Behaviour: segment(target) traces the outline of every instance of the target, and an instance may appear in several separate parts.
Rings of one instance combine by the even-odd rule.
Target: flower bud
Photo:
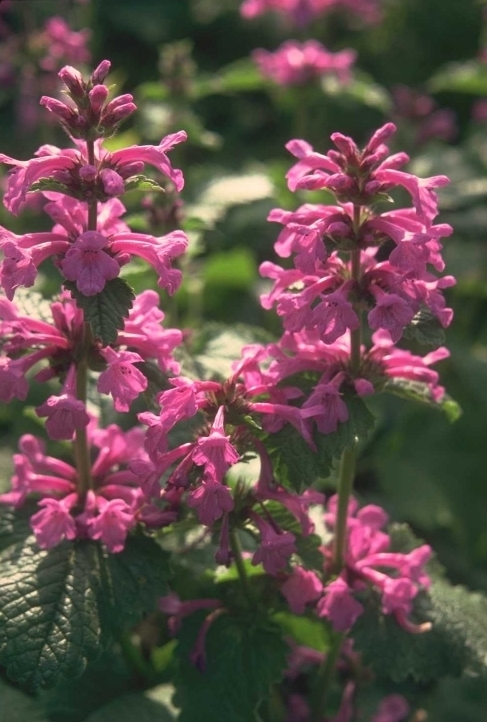
[[[108,88],[105,86],[100,84],[94,86],[94,88],[90,91],[88,95],[92,112],[96,115],[99,115],[108,96],[109,92]]]
[[[73,97],[81,99],[85,96],[85,91],[86,85],[80,72],[71,66],[65,66],[59,71],[58,75],[67,87],[72,95]]]
[[[94,86],[97,85],[102,84],[106,78],[109,72],[111,65],[110,61],[104,59],[97,67],[93,72],[91,77],[91,81]]]

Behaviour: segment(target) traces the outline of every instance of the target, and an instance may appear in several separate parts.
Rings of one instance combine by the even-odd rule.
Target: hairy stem
[[[243,593],[248,603],[252,602],[252,596],[244,563],[242,554],[242,550],[239,537],[235,529],[232,529],[230,533],[230,546],[234,556],[235,563]]]
[[[344,635],[335,633],[332,637],[330,647],[323,662],[319,668],[317,684],[312,705],[312,709],[309,722],[322,722],[325,714],[325,710],[332,682],[334,678],[336,665],[342,644]]]
[[[341,457],[339,473],[338,494],[338,505],[335,529],[335,534],[332,564],[333,571],[339,573],[343,567],[347,540],[347,521],[349,500],[352,492],[355,475],[357,450],[357,438],[353,446],[346,448]]]

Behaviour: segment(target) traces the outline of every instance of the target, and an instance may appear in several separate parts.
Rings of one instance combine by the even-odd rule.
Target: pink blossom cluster
[[[441,291],[455,282],[451,276],[438,277],[431,271],[444,270],[440,239],[453,231],[447,224],[432,224],[438,212],[436,189],[449,182],[445,175],[422,179],[399,169],[409,160],[405,153],[390,154],[385,142],[395,131],[395,125],[388,123],[376,132],[362,152],[351,139],[336,133],[331,137],[338,150],[331,150],[325,155],[316,152],[303,140],[291,140],[286,147],[299,160],[286,175],[291,191],[328,189],[336,196],[339,205],[329,206],[306,204],[294,212],[277,209],[272,211],[268,219],[285,225],[275,245],[276,253],[285,258],[294,255],[295,269],[284,269],[269,261],[261,265],[261,274],[274,282],[271,292],[261,297],[265,309],[275,305],[287,331],[313,330],[326,344],[331,344],[348,331],[356,330],[360,324],[358,310],[366,313],[369,326],[373,331],[381,329],[388,332],[394,344],[400,339],[405,328],[422,308],[427,308],[445,327],[451,322],[452,312],[447,308]],[[383,212],[377,212],[377,206],[396,187],[404,188],[412,198],[413,207]],[[352,278],[351,260],[341,257],[353,251],[360,251],[358,278]]]
[[[260,48],[253,51],[252,56],[264,76],[283,86],[304,84],[315,78],[328,74],[334,75],[342,84],[350,81],[351,75],[350,71],[356,57],[355,51],[347,49],[334,53],[327,50],[322,44],[315,40],[309,40],[302,43],[292,40],[287,40],[274,53]]]
[[[140,428],[124,432],[114,424],[104,429],[97,428],[95,421],[88,425],[89,441],[98,453],[90,468],[94,487],[82,496],[77,489],[78,471],[71,464],[46,454],[43,443],[31,435],[21,436],[19,443],[20,453],[14,455],[14,473],[11,490],[0,496],[0,502],[19,508],[29,498],[38,499],[39,510],[29,520],[39,546],[44,549],[52,548],[65,539],[71,540],[88,538],[101,541],[112,554],[123,550],[128,533],[139,524],[149,528],[160,528],[173,522],[178,516],[178,504],[158,486],[148,485],[138,472],[138,466],[147,460],[142,443],[143,433]]]
[[[16,304],[5,299],[0,299],[0,331],[3,341],[3,355],[0,359],[0,400],[6,404],[14,398],[25,400],[29,389],[28,372],[43,361],[45,366],[34,377],[39,381],[45,382],[56,377],[63,381],[61,393],[50,397],[36,409],[38,416],[47,418],[46,429],[51,439],[71,440],[77,429],[86,427],[90,420],[84,402],[76,397],[75,361],[83,343],[83,313],[66,292],[51,304],[52,320],[41,320],[18,311]],[[125,324],[113,346],[102,347],[99,343],[93,345],[91,359],[92,367],[101,372],[97,382],[98,391],[112,396],[115,409],[122,412],[128,411],[130,404],[148,385],[147,379],[136,365],[154,359],[163,372],[178,373],[180,368],[171,353],[182,342],[182,332],[176,329],[164,329],[161,324],[165,314],[158,308],[159,300],[157,293],[149,290],[137,296]]]
[[[404,85],[398,85],[393,88],[392,94],[394,103],[392,118],[410,123],[414,129],[414,143],[420,145],[431,139],[438,139],[447,142],[453,141],[458,133],[455,112],[448,108],[438,108],[434,99],[427,95]]]
[[[240,8],[241,15],[245,18],[251,19],[269,11],[281,13],[298,26],[306,25],[317,16],[338,9],[355,14],[365,23],[376,23],[381,19],[380,0],[244,0]]]
[[[431,556],[431,548],[427,545],[420,546],[408,553],[390,551],[391,537],[383,530],[388,521],[387,512],[375,505],[368,505],[360,509],[355,499],[349,501],[347,525],[347,543],[344,568],[334,579],[331,570],[331,563],[333,540],[323,547],[325,576],[329,577],[325,583],[313,572],[297,566],[280,588],[294,614],[303,614],[307,604],[312,603],[318,615],[328,619],[336,631],[345,632],[351,629],[365,609],[355,595],[371,588],[380,595],[382,613],[393,615],[398,624],[410,633],[421,633],[431,628],[431,623],[416,624],[410,620],[414,600],[420,591],[429,589],[430,580],[424,568]],[[332,532],[335,528],[338,499],[336,495],[329,499],[324,520]]]

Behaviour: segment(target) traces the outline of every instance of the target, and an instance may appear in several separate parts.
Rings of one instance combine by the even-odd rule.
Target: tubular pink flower
[[[71,509],[77,500],[77,494],[71,494],[60,500],[46,498],[42,499],[37,503],[42,509],[30,518],[30,524],[36,538],[38,544],[41,549],[48,549],[55,546],[64,539],[72,540],[76,538],[77,533],[75,520],[71,514]]]
[[[260,532],[261,536],[260,546],[254,554],[251,563],[255,566],[261,563],[268,574],[275,575],[287,565],[290,556],[296,552],[295,542],[295,538],[292,533],[285,531],[278,532],[274,530],[270,524],[257,514],[251,512],[250,516],[257,526]]]
[[[188,495],[187,503],[190,508],[196,509],[199,521],[209,527],[226,512],[232,511],[234,507],[234,502],[230,490],[221,483],[209,479],[204,481]]]
[[[326,586],[324,595],[318,603],[317,608],[318,615],[329,619],[334,629],[339,632],[345,632],[349,630],[364,610],[363,606],[352,596],[352,591],[346,582],[340,577]]]
[[[327,74],[335,74],[340,81],[344,83],[350,80],[350,69],[356,57],[355,51],[349,50],[344,50],[337,53],[331,53],[320,43],[314,40],[310,40],[303,43],[290,40],[285,42],[273,53],[260,49],[253,50],[252,56],[263,74],[281,85],[303,84],[314,78]]]
[[[133,400],[143,391],[147,388],[148,383],[147,379],[141,371],[135,367],[133,363],[142,362],[143,358],[139,354],[127,351],[116,352],[109,346],[101,350],[101,354],[108,364],[108,368],[99,376],[97,387],[101,393],[112,394],[115,410],[121,412],[127,412]]]
[[[224,407],[220,406],[214,420],[210,433],[207,437],[200,437],[197,442],[197,446],[194,451],[192,457],[194,463],[199,466],[204,466],[205,479],[217,482],[221,482],[227,470],[238,461],[240,455],[229,440],[230,437],[225,435],[224,430]]]
[[[80,235],[67,252],[61,264],[62,271],[68,280],[75,281],[78,289],[83,295],[88,296],[96,295],[104,289],[106,281],[117,277],[120,272],[120,267],[116,260],[103,250],[107,245],[107,240],[102,234],[95,231],[87,231]]]
[[[337,431],[338,424],[347,421],[349,415],[347,407],[345,403],[341,398],[339,388],[343,379],[343,375],[339,374],[329,382],[320,383],[314,387],[314,390],[302,407],[302,413],[305,418],[314,418],[319,431],[325,434]]]
[[[187,136],[186,131],[181,131],[167,136],[161,140],[159,146],[132,146],[112,153],[110,157],[110,165],[116,170],[123,175],[122,171],[124,166],[134,162],[140,162],[151,165],[169,178],[174,184],[179,193],[184,186],[184,179],[181,171],[173,168],[166,154],[176,145],[186,140]]]
[[[376,303],[375,307],[369,312],[368,319],[370,327],[375,330],[381,328],[389,332],[392,341],[396,343],[401,337],[405,326],[409,324],[415,315],[414,311],[406,301],[395,293],[386,293],[377,286],[373,286],[369,289],[375,299]]]
[[[114,553],[118,553],[122,551],[125,545],[127,535],[130,530],[134,528],[136,521],[133,512],[128,504],[124,501],[120,499],[116,499],[109,501],[104,500],[102,497],[98,497],[97,504],[99,512],[97,516],[88,521],[88,533],[90,538],[95,539],[100,539],[106,546],[109,552]]]
[[[281,585],[280,590],[286,599],[292,612],[296,614],[304,614],[307,603],[315,601],[321,596],[323,589],[323,585],[314,572],[308,571],[300,567],[295,567],[292,573],[286,581]]]
[[[58,440],[71,440],[74,434],[77,429],[85,428],[90,423],[90,418],[86,411],[85,405],[82,401],[77,399],[75,394],[76,386],[76,370],[73,363],[68,372],[61,396],[50,396],[45,403],[36,408],[36,414],[40,417],[47,416],[46,429],[51,439]]]

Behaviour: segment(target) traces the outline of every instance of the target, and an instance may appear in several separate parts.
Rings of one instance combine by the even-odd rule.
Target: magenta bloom
[[[352,11],[360,16],[364,22],[373,23],[380,21],[380,3],[376,0],[244,0],[240,9],[242,16],[249,19],[256,17],[268,11],[275,11],[283,14],[298,26],[303,26],[307,24],[317,16],[335,9],[343,8],[348,11]]]
[[[77,536],[76,523],[70,511],[77,498],[77,494],[71,494],[60,501],[52,498],[45,498],[40,500],[38,504],[42,509],[31,517],[30,523],[38,544],[43,549],[48,549],[54,547],[64,539],[72,540]]]
[[[66,278],[71,281],[75,281],[78,289],[84,296],[91,296],[100,293],[105,286],[106,281],[117,277],[120,271],[120,267],[116,260],[103,250],[107,245],[108,241],[102,234],[95,231],[87,231],[78,237],[78,238],[67,252],[64,259],[61,263],[62,270]]]
[[[210,526],[226,512],[232,511],[234,507],[233,499],[229,488],[218,482],[209,479],[203,481],[200,485],[188,495],[187,502],[189,507],[197,510],[198,518],[201,523]]]
[[[349,630],[363,611],[363,606],[352,596],[352,591],[343,579],[340,577],[325,587],[325,594],[318,604],[317,609],[319,616],[325,617],[330,620],[334,629],[340,632],[345,632]]]
[[[103,393],[112,394],[115,410],[121,412],[127,412],[132,402],[140,393],[146,389],[148,384],[147,379],[141,371],[133,365],[138,362],[143,362],[143,358],[137,353],[126,351],[115,352],[111,347],[107,347],[100,352],[108,364],[108,368],[100,375],[97,386],[98,390]]]
[[[254,554],[252,558],[252,564],[255,566],[261,563],[268,574],[275,575],[287,566],[290,556],[296,552],[295,541],[295,536],[290,532],[284,531],[278,532],[267,522],[261,517],[255,513],[251,512],[250,516],[257,526],[260,532],[261,536],[260,546]]]
[[[303,614],[307,603],[315,601],[321,596],[323,589],[323,585],[315,573],[304,569],[300,567],[295,567],[292,574],[280,588],[281,593],[284,595],[292,612],[296,614]]]
[[[221,482],[225,474],[229,467],[237,462],[239,458],[239,454],[229,440],[229,436],[225,436],[224,431],[224,408],[223,406],[218,409],[209,437],[199,437],[196,448],[193,453],[192,458],[195,464],[205,467],[205,476],[214,481]]]
[[[106,501],[102,497],[98,497],[97,504],[98,504],[99,514],[88,522],[88,530],[89,536],[93,539],[100,539],[111,553],[117,553],[123,550],[128,532],[134,528],[136,522],[133,512],[128,504],[121,499],[114,499],[110,501]]]
[[[353,50],[345,50],[335,53],[330,53],[319,41],[311,40],[302,43],[291,40],[285,42],[273,53],[263,49],[257,49],[253,51],[252,56],[264,76],[283,86],[306,83],[314,78],[327,74],[333,74],[343,83],[350,81],[350,69],[355,60],[356,55]]]

